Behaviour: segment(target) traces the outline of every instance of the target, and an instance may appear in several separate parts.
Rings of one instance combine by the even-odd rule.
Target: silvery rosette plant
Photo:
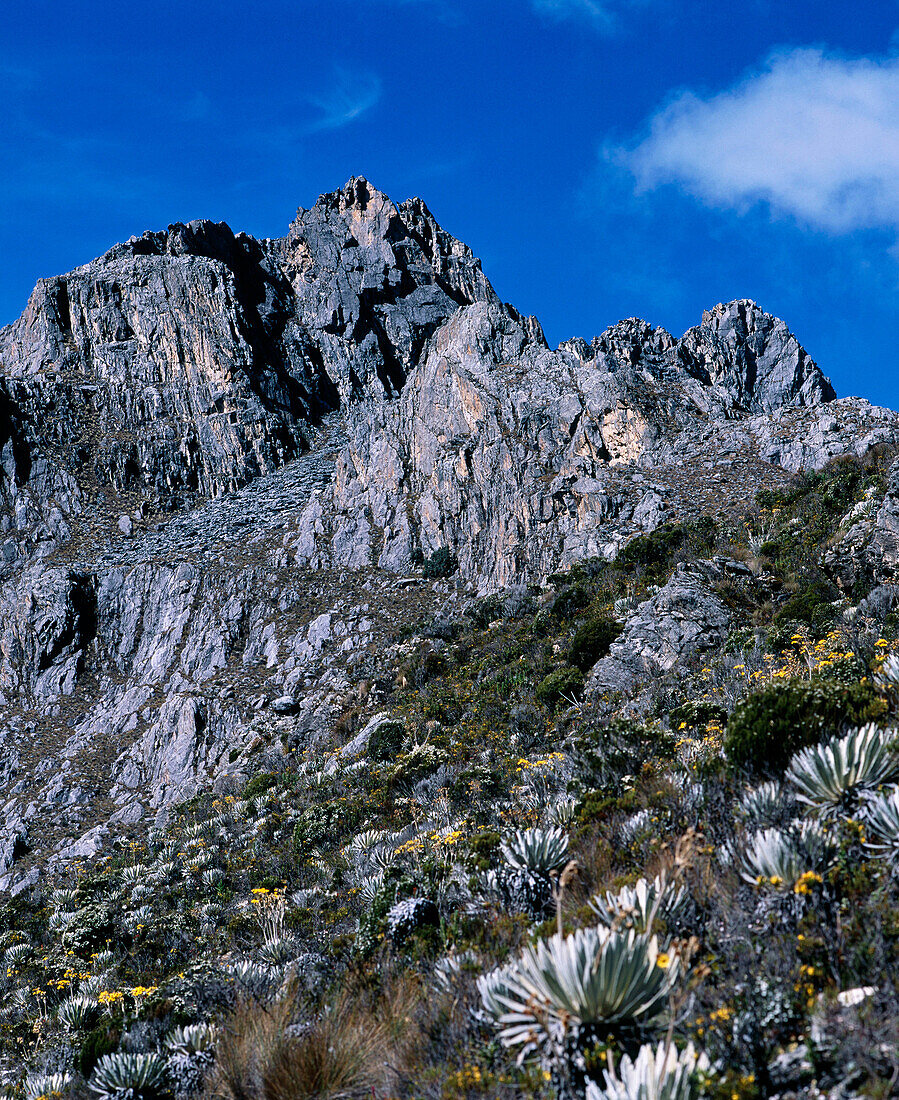
[[[568,860],[569,840],[563,828],[557,826],[546,829],[537,827],[516,831],[513,835],[502,842],[500,846],[503,857],[508,866],[516,870],[528,870],[541,874],[548,874],[562,869]]]
[[[626,886],[617,892],[610,891],[593,897],[589,902],[590,907],[608,928],[632,930],[638,933],[652,932],[655,920],[661,920],[669,931],[673,930],[684,913],[689,902],[689,897],[685,888],[657,876],[653,880],[639,879],[635,884]]]
[[[643,1044],[634,1060],[625,1054],[617,1068],[613,1065],[604,1071],[604,1085],[589,1081],[586,1091],[587,1100],[697,1100],[702,1090],[704,1078],[711,1067],[707,1056],[696,1051],[692,1043],[679,1052],[670,1039],[655,1046]]]
[[[764,885],[791,891],[807,872],[821,874],[831,866],[836,856],[837,845],[823,826],[813,821],[805,821],[787,829],[768,828],[756,831],[749,836],[742,854],[741,877],[753,885]]]
[[[887,794],[882,795],[866,792],[862,808],[862,814],[870,836],[865,845],[873,854],[888,859],[892,874],[899,870],[899,789],[895,789]]]
[[[89,1027],[95,1022],[100,1013],[98,1002],[94,997],[81,993],[68,998],[60,1004],[57,1014],[58,1022],[69,1031],[76,1031]]]
[[[746,791],[739,803],[739,815],[748,823],[758,827],[778,825],[796,814],[795,796],[791,792],[787,792],[778,782],[768,781]]]
[[[42,1097],[52,1100],[63,1097],[69,1092],[72,1081],[71,1075],[65,1071],[60,1073],[46,1074],[27,1078],[24,1088],[24,1093],[26,1100],[38,1100]]]
[[[167,1088],[166,1063],[160,1056],[152,1053],[132,1053],[123,1052],[106,1055],[100,1058],[88,1082],[89,1088],[103,1100],[150,1100],[164,1095]]]
[[[524,949],[517,959],[482,976],[477,983],[484,1009],[494,1022],[502,1045],[517,1051],[519,1062],[536,1055],[550,1072],[558,1072],[588,1044],[594,1041],[597,1030],[637,1034],[658,1024],[666,1010],[678,970],[677,959],[659,951],[656,938],[598,928],[586,928],[567,936],[556,935]]]
[[[786,777],[795,789],[797,799],[808,807],[812,813],[825,817],[851,812],[857,804],[862,792],[875,789],[899,776],[899,754],[896,750],[896,731],[883,729],[870,724],[823,743],[803,749],[792,758]]]

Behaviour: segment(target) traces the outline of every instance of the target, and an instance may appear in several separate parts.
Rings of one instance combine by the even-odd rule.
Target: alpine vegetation
[[[811,811],[825,817],[841,813],[848,814],[856,809],[862,792],[873,790],[899,776],[899,752],[897,748],[897,731],[870,724],[849,732],[843,736],[802,750],[793,757],[787,772],[787,779],[796,789],[798,800],[808,806]]]
[[[748,837],[743,853],[742,876],[748,882],[792,891],[803,876],[810,872],[820,875],[828,870],[836,857],[838,849],[836,841],[821,824],[813,821],[803,821],[796,826],[785,829],[771,828],[757,831]]]
[[[583,1069],[583,1053],[600,1038],[612,1033],[628,1041],[652,1031],[662,1021],[679,968],[676,956],[660,952],[655,938],[601,928],[585,928],[567,936],[557,934],[523,950],[515,960],[481,977],[477,983],[484,1009],[495,1022],[501,1043],[516,1051],[519,1064],[534,1055],[548,1072],[568,1078]]]
[[[861,813],[871,839],[867,840],[866,847],[873,853],[887,859],[894,873],[899,872],[899,789],[894,789],[885,795],[866,792]]]
[[[656,876],[652,881],[642,878],[632,886],[626,886],[617,892],[608,892],[603,896],[595,896],[588,904],[606,926],[613,929],[630,929],[638,933],[650,933],[655,931],[656,921],[661,921],[666,931],[673,933],[684,914],[689,900],[686,888],[664,877]]]
[[[102,1100],[154,1100],[165,1095],[167,1088],[166,1066],[164,1060],[156,1054],[117,1053],[104,1055],[97,1064],[89,1081],[89,1088]]]
[[[707,1056],[696,1051],[692,1043],[679,1052],[670,1039],[655,1045],[643,1044],[635,1058],[623,1054],[619,1067],[611,1066],[604,1071],[604,1083],[601,1087],[594,1082],[589,1082],[586,1091],[586,1100],[697,1100],[704,1090],[710,1066]]]
[[[547,829],[536,827],[517,831],[501,843],[501,852],[507,864],[515,870],[526,870],[541,874],[547,874],[562,869],[568,860],[569,840],[563,827],[554,827]]]

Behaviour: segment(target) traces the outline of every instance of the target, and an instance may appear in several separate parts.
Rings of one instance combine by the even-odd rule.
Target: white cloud
[[[312,123],[311,130],[318,131],[337,129],[348,124],[376,105],[380,98],[382,90],[381,81],[375,74],[338,69],[332,86],[324,93],[309,97],[309,101],[319,113],[319,118]]]
[[[899,59],[848,59],[824,55],[820,50],[804,49],[772,54],[761,71],[750,75],[730,89],[705,98],[689,92],[681,93],[651,119],[648,134],[634,148],[607,150],[608,157],[628,166],[644,189],[675,182],[708,205],[744,210],[758,202],[767,203],[773,213],[789,215],[810,226],[836,233],[862,228],[899,227]]]

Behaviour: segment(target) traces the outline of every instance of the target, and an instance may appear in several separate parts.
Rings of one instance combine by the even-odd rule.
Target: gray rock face
[[[731,621],[731,614],[722,599],[715,592],[714,585],[725,577],[722,571],[712,563],[698,563],[690,569],[680,568],[657,594],[639,606],[627,620],[624,630],[611,647],[608,655],[597,662],[590,674],[588,689],[592,694],[607,692],[630,692],[637,686],[671,669],[678,663],[719,646],[726,638]]]
[[[419,198],[397,205],[360,178],[297,214],[284,238],[260,241],[204,220],[132,238],[81,269],[38,283],[21,318],[0,331],[0,889],[18,889],[45,866],[91,855],[119,831],[164,818],[168,806],[209,784],[226,791],[286,749],[333,736],[339,716],[357,710],[363,721],[345,733],[347,760],[364,744],[385,704],[377,685],[398,624],[457,615],[475,591],[531,583],[584,557],[612,555],[634,535],[673,520],[737,509],[759,489],[841,454],[899,440],[899,417],[855,399],[841,400],[783,323],[745,300],[717,306],[681,339],[630,318],[589,342],[576,338],[551,351],[537,321],[500,302],[468,247],[443,231]],[[681,574],[630,619],[625,632],[593,675],[594,686],[624,690],[721,640],[729,619],[710,574]],[[899,487],[846,526],[858,535],[857,568],[889,570],[899,561]],[[459,560],[450,580],[409,578],[417,563],[444,546]]]
[[[217,496],[291,460],[306,446],[309,423],[353,397],[395,395],[427,339],[461,304],[497,298],[468,248],[441,230],[421,200],[410,200],[400,207],[357,178],[297,216],[285,239],[259,242],[222,224],[199,221],[134,238],[66,276],[39,282],[21,319],[0,332],[1,401],[7,408],[9,462],[21,476],[32,450],[60,455],[67,470],[89,476],[121,493],[132,488],[166,501],[188,493]]]
[[[842,518],[835,543],[825,556],[825,564],[831,574],[845,590],[850,591],[858,583],[864,581],[880,585],[894,585],[899,578],[899,459],[890,466],[884,493],[880,495],[871,488],[864,499]]]
[[[784,325],[747,301],[717,307],[679,341],[638,321],[623,321],[589,345],[575,340],[551,352],[535,325],[505,307],[484,301],[461,309],[436,333],[397,402],[365,401],[349,408],[349,442],[338,463],[332,527],[319,515],[337,556],[360,566],[372,560],[385,569],[407,570],[416,557],[446,546],[458,556],[462,572],[489,586],[521,583],[588,556],[610,556],[626,540],[677,516],[721,509],[784,477],[782,471],[823,464],[833,454],[896,436],[896,415],[856,402],[832,402],[833,390]]]

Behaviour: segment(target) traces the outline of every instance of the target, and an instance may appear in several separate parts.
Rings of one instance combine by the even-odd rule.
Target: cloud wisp
[[[651,119],[647,136],[629,149],[606,149],[606,157],[629,167],[642,190],[673,182],[707,205],[741,211],[764,202],[774,214],[787,215],[812,228],[836,234],[871,228],[899,228],[899,59],[850,59],[828,56],[818,50],[802,49],[773,54],[762,68],[732,88],[704,98],[688,91],[680,94]]]
[[[354,121],[377,104],[381,97],[382,87],[380,79],[373,73],[337,69],[332,87],[320,94],[309,96],[309,101],[318,113],[319,117],[313,120],[309,128],[313,132],[336,130]]]

